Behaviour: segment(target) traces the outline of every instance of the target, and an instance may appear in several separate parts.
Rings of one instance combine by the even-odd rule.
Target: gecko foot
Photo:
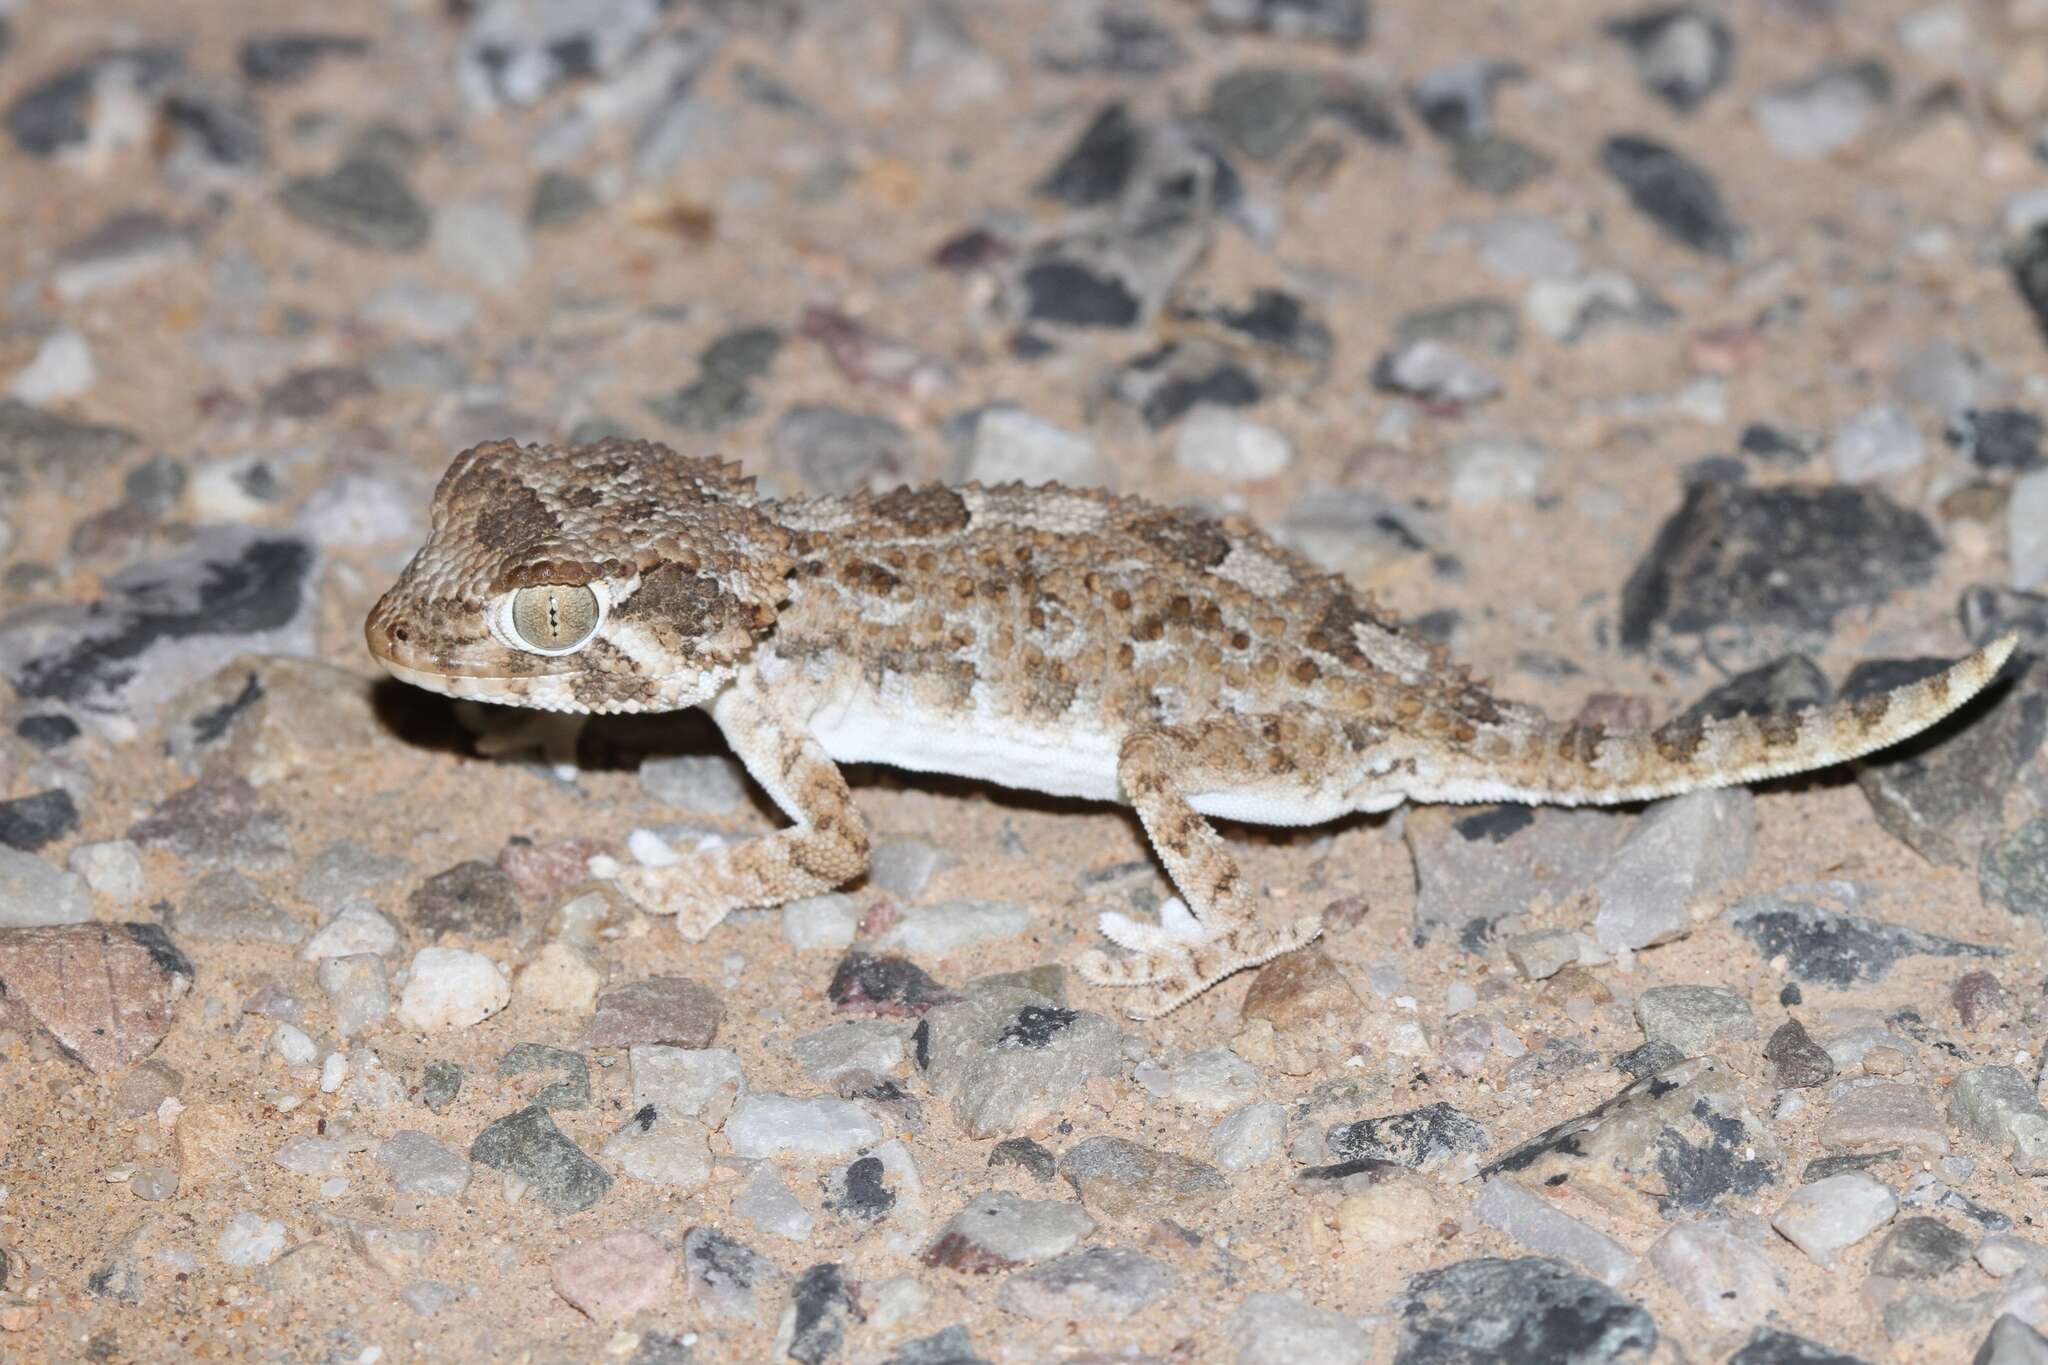
[[[1104,912],[1099,923],[1103,934],[1128,954],[1114,958],[1098,948],[1085,951],[1074,963],[1079,976],[1093,986],[1132,988],[1136,993],[1125,1001],[1125,1014],[1136,1020],[1151,1020],[1172,1011],[1230,975],[1306,945],[1322,933],[1320,916],[1305,916],[1284,927],[1269,929],[1239,927],[1213,933],[1202,930],[1197,920],[1175,899],[1162,904],[1160,925],[1145,924],[1114,912]]]

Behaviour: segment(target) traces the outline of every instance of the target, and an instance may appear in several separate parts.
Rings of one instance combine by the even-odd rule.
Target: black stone
[[[1168,377],[1143,403],[1141,413],[1148,426],[1156,430],[1175,422],[1199,404],[1233,407],[1252,406],[1264,397],[1259,382],[1235,363],[1226,362],[1201,375]]]
[[[1777,465],[1796,466],[1805,464],[1815,453],[1812,443],[1782,429],[1760,422],[1752,422],[1745,426],[1739,438],[1738,445],[1743,454]]]
[[[561,170],[548,170],[535,184],[528,203],[527,225],[536,231],[549,231],[568,227],[580,221],[600,204],[597,193],[586,179]]]
[[[33,852],[75,831],[79,823],[79,815],[70,793],[61,788],[53,788],[30,795],[0,802],[0,844],[25,852]]]
[[[1730,719],[1740,715],[1763,715],[1782,714],[1825,704],[1833,699],[1833,688],[1818,666],[1806,655],[1789,655],[1735,675],[1707,692],[1681,714],[1683,723]]]
[[[762,401],[746,380],[720,374],[706,373],[668,393],[645,400],[647,409],[661,420],[680,429],[704,435],[715,435],[742,424],[761,411]]]
[[[376,387],[365,370],[354,366],[330,365],[312,367],[293,372],[265,390],[260,401],[264,415],[295,420],[308,420],[328,415],[345,400],[374,392]]]
[[[1087,126],[1077,143],[1038,185],[1038,192],[1078,209],[1114,202],[1123,195],[1136,169],[1142,147],[1142,131],[1125,104],[1119,102],[1105,106]]]
[[[1453,170],[1460,180],[1472,188],[1501,197],[1512,195],[1549,172],[1555,164],[1552,158],[1523,141],[1509,135],[1495,132],[1458,141],[1453,152]]]
[[[1453,827],[1465,840],[1474,842],[1482,840],[1498,845],[1532,825],[1535,817],[1531,807],[1520,804],[1507,804],[1484,809],[1472,815],[1461,817],[1454,822]]]
[[[20,150],[34,157],[49,158],[88,139],[96,89],[103,74],[111,68],[126,67],[133,87],[146,95],[159,89],[183,69],[183,56],[173,47],[138,48],[106,53],[56,74],[29,89],[9,106],[5,119],[6,129]]]
[[[1032,322],[1084,327],[1123,328],[1135,325],[1141,314],[1141,302],[1124,281],[1097,272],[1093,267],[1077,262],[1054,259],[1036,263],[1024,270],[1021,281],[1026,297],[1025,316]]]
[[[360,36],[321,32],[294,31],[252,35],[242,41],[238,53],[239,65],[245,77],[257,84],[289,85],[300,82],[329,57],[357,58],[369,52],[369,40]]]
[[[1751,488],[1711,482],[1692,486],[1622,590],[1620,641],[1631,649],[1645,649],[1659,631],[1690,635],[1724,624],[1826,631],[1840,611],[1885,604],[1901,589],[1931,581],[1943,545],[1926,519],[1864,486]]]
[[[2007,253],[2007,263],[2018,291],[2034,317],[2044,339],[2048,339],[2048,222],[2033,227],[2020,242]]]
[[[16,723],[15,732],[19,738],[34,748],[46,752],[53,751],[67,744],[81,733],[78,724],[67,716],[56,713],[26,715]]]
[[[1648,1041],[1615,1057],[1613,1066],[1638,1081],[1659,1074],[1685,1060],[1684,1051],[1666,1039]]]
[[[851,949],[839,962],[827,989],[828,999],[840,1010],[857,1009],[880,1014],[921,1016],[934,1007],[958,998],[914,963],[903,957],[875,955]]]
[[[120,927],[130,940],[148,952],[154,967],[164,974],[194,979],[197,975],[190,959],[179,949],[160,925],[149,922],[123,922]]]
[[[1014,1164],[1040,1182],[1052,1180],[1056,1170],[1054,1155],[1041,1144],[1027,1137],[1013,1137],[997,1142],[991,1152],[988,1163],[991,1169]]]
[[[1441,1102],[1411,1111],[1362,1120],[1332,1128],[1325,1139],[1328,1154],[1339,1161],[1374,1159],[1420,1169],[1438,1164],[1458,1154],[1484,1151],[1492,1140],[1482,1125],[1449,1103]]]
[[[2022,637],[2022,651],[2048,655],[2048,594],[2024,592],[1992,585],[1975,585],[1965,590],[1959,601],[1959,614],[1964,635],[1978,648],[2009,631],[2016,632]]]
[[[873,1156],[863,1156],[850,1163],[844,1170],[843,1188],[835,1197],[827,1198],[827,1207],[847,1218],[870,1223],[877,1222],[887,1216],[897,1202],[897,1193],[884,1185],[885,1170],[881,1160]]]
[[[16,690],[27,699],[75,701],[85,694],[117,690],[133,679],[143,655],[160,642],[205,636],[254,635],[283,628],[297,616],[314,563],[313,547],[298,539],[259,534],[225,557],[189,562],[138,565],[111,578],[93,613],[92,626],[62,647],[26,660],[15,672]]]
[[[1467,58],[1429,72],[1409,88],[1408,102],[1427,129],[1438,137],[1453,144],[1489,136],[1493,131],[1493,94],[1502,83],[1526,74],[1514,63]]]
[[[1645,136],[1620,135],[1609,138],[1602,146],[1599,164],[1620,184],[1633,206],[1668,237],[1700,254],[1731,262],[1742,256],[1745,234],[1724,208],[1716,182],[1705,169],[1675,149]]]
[[[700,1226],[691,1229],[684,1238],[682,1257],[690,1279],[743,1295],[750,1294],[759,1285],[773,1281],[780,1273],[774,1261],[733,1238],[710,1227]]]
[[[1047,1047],[1079,1017],[1077,1011],[1057,1006],[1026,1005],[1019,1010],[1014,1018],[1004,1026],[993,1045],[999,1048],[1038,1050]]]
[[[1726,1365],[1871,1365],[1864,1358],[1837,1351],[1795,1334],[1776,1329],[1759,1327],[1745,1344],[1727,1359]]]
[[[1711,1113],[1702,1102],[1692,1115],[1707,1129],[1708,1139],[1695,1144],[1671,1126],[1660,1129],[1655,1138],[1655,1163],[1663,1185],[1656,1197],[1658,1210],[1665,1218],[1706,1211],[1728,1194],[1746,1199],[1777,1180],[1773,1164],[1755,1156],[1753,1138],[1739,1118]]]
[[[1955,417],[1946,429],[1947,439],[1977,465],[1984,469],[2024,471],[2044,464],[2043,447],[2044,421],[2032,412],[2017,408],[1968,409]]]
[[[1742,899],[1726,913],[1733,928],[1748,939],[1766,961],[1784,954],[1789,972],[1801,981],[1838,988],[1881,980],[1901,958],[1916,955],[1947,957],[1991,957],[2003,955],[2000,948],[1944,938],[1904,926],[1826,909],[1809,903],[1759,896]]]
[[[1426,1271],[1412,1278],[1398,1305],[1400,1333],[1394,1357],[1395,1365],[1449,1365],[1466,1362],[1571,1362],[1593,1365],[1645,1358],[1658,1345],[1659,1331],[1647,1311],[1594,1280],[1551,1259],[1484,1257]]]
[[[296,177],[284,184],[279,201],[290,215],[306,225],[351,245],[397,253],[413,251],[424,245],[431,227],[430,213],[398,168],[382,157],[361,155],[346,160],[327,174]]]
[[[799,1275],[791,1287],[790,1305],[794,1316],[786,1355],[801,1365],[817,1365],[838,1355],[844,1344],[847,1316],[860,1313],[840,1264],[824,1263],[811,1266]]]

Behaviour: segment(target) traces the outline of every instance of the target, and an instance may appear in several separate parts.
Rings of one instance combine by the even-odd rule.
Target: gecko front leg
[[[733,909],[774,905],[832,890],[867,870],[870,837],[843,775],[801,719],[782,713],[748,670],[706,707],[734,754],[793,825],[766,836],[692,854],[667,866],[630,868],[617,879],[626,892],[651,912],[675,915],[679,932],[692,941],[701,940]]]

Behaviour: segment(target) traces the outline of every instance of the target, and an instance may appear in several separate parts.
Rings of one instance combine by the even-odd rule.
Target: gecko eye
[[[545,655],[565,654],[579,649],[594,636],[604,616],[604,603],[591,587],[578,585],[545,585],[517,590],[506,605],[504,621],[513,640],[523,648]]]

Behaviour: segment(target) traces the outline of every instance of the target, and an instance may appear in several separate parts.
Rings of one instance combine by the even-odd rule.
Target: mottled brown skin
[[[774,836],[623,874],[628,890],[699,938],[735,906],[776,903],[836,887],[865,869],[868,839],[837,762],[867,759],[1132,805],[1188,907],[1157,927],[1105,915],[1102,929],[1127,955],[1086,954],[1079,967],[1090,982],[1138,987],[1130,1012],[1143,1018],[1169,1010],[1224,976],[1310,941],[1321,928],[1312,916],[1261,926],[1238,869],[1208,816],[1302,825],[1409,801],[1627,802],[1841,762],[1925,728],[1986,684],[2013,647],[2010,638],[1897,693],[1789,716],[1670,723],[1644,732],[1552,723],[1487,691],[1389,612],[1244,523],[1058,485],[899,488],[882,494],[767,502],[734,467],[634,441],[566,448],[490,443],[462,453],[436,490],[432,536],[366,624],[370,650],[400,677],[460,696],[575,712],[707,708],[743,763],[794,823]],[[591,586],[610,606],[594,637],[571,653],[537,655],[492,624],[512,593],[540,585]]]

